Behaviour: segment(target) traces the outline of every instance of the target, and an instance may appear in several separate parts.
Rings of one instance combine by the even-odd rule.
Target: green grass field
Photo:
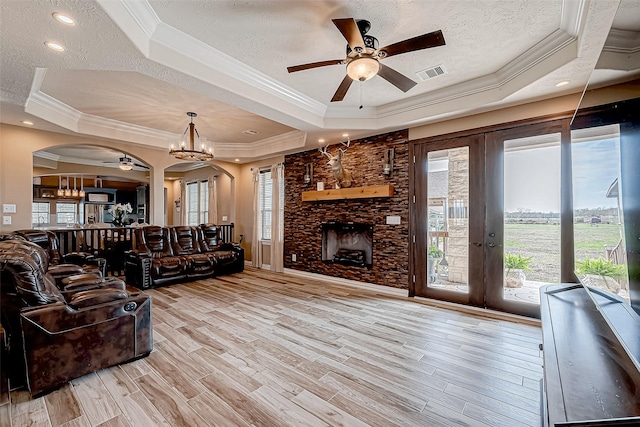
[[[527,273],[527,279],[536,281],[555,282],[560,282],[560,226],[543,224],[506,224],[505,229],[505,252],[515,253],[519,252],[524,256],[532,258],[531,266],[532,271]],[[616,245],[620,238],[620,226],[604,224],[593,225],[579,223],[574,225],[574,232],[576,261],[584,260],[586,256],[592,259],[601,257],[606,258],[605,245]]]

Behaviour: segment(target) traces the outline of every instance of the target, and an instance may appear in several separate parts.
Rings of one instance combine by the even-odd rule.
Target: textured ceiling
[[[199,115],[193,120],[200,135],[212,141],[221,142],[248,143],[282,134],[294,130],[289,127],[204,96],[178,88],[168,83],[134,72],[110,71],[48,70],[41,89],[45,93],[84,113],[182,135],[190,121],[186,111],[193,111]],[[259,133],[252,135],[241,133],[249,129],[254,130],[259,129]],[[73,82],[74,89],[69,88],[69,82]]]
[[[174,1],[156,1],[149,1],[162,21],[277,79],[323,103],[328,103],[346,73],[343,64],[299,72],[289,75],[285,67],[318,61],[345,58],[345,40],[330,19],[350,17],[369,20],[372,26],[368,34],[377,37],[381,47],[440,29],[445,36],[446,46],[409,53],[386,59],[382,62],[416,81],[416,71],[443,64],[449,73],[429,82],[420,83],[409,92],[415,95],[494,72],[559,28],[562,0],[524,2],[508,0],[473,2],[402,1],[394,0],[350,2],[307,1],[261,2],[216,1],[212,2],[189,2],[177,10]],[[365,106],[378,106],[405,98],[405,94],[381,78],[376,77],[362,84],[362,99]],[[353,85],[342,104],[358,107],[360,103],[358,85]]]
[[[427,1],[277,1],[33,0],[0,2],[0,122],[14,124],[30,119],[41,129],[119,139],[151,147],[163,147],[186,129],[186,111],[196,111],[198,132],[215,142],[222,159],[242,161],[310,148],[318,137],[337,137],[347,130],[352,136],[363,136],[543,98],[581,91],[588,82],[611,27],[626,31],[614,41],[613,57],[601,60],[605,71],[595,75],[599,84],[639,75],[640,7],[639,0]],[[343,64],[288,74],[285,67],[323,60],[344,58],[346,42],[330,19],[347,17],[371,21],[370,35],[376,36],[382,46],[441,29],[447,45],[387,58],[382,62],[416,81],[417,85],[405,94],[380,77],[352,86],[342,103],[328,102],[345,74]],[[448,73],[422,83],[414,73],[441,63]],[[74,27],[63,26],[51,17],[54,12],[65,12],[78,22]],[[59,41],[68,51],[58,54],[43,46],[46,40]],[[554,84],[565,79],[571,83],[559,90]],[[616,66],[622,54],[627,59],[623,67]],[[615,49],[623,37],[626,50]],[[259,132],[253,136],[241,132],[250,129]]]

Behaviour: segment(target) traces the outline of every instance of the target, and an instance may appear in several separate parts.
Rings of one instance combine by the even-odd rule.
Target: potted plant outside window
[[[526,279],[525,271],[531,271],[530,266],[532,259],[531,257],[524,257],[519,251],[517,254],[505,253],[504,256],[504,266],[505,270],[504,281],[504,286],[508,288],[520,288],[523,286]]]
[[[588,286],[592,286],[601,289],[609,291],[616,294],[620,292],[621,286],[618,280],[624,278],[626,270],[624,265],[614,264],[612,260],[607,260],[603,258],[591,259],[587,256],[584,261],[578,261],[576,270],[578,274],[583,275],[583,279]]]

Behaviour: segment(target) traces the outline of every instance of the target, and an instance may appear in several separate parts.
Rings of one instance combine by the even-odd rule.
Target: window
[[[38,225],[49,224],[50,206],[48,202],[33,202],[32,207],[32,223],[34,226]]]
[[[271,228],[272,206],[272,195],[273,193],[271,173],[270,171],[261,171],[259,174],[259,204],[260,236],[261,240],[271,240]]]
[[[66,224],[71,223],[71,224],[75,223],[76,213],[76,203],[56,203],[56,222],[59,224],[65,223]]]
[[[194,226],[208,222],[209,195],[208,188],[208,180],[187,183],[186,195],[187,217],[187,225]]]
[[[259,173],[259,204],[260,236],[261,240],[271,240],[272,206],[273,208],[273,182],[270,169]],[[281,182],[279,191],[280,197],[280,218],[284,218],[284,182]]]

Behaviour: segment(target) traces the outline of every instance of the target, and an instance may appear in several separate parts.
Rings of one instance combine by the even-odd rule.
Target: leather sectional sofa
[[[141,227],[135,230],[135,249],[127,253],[125,259],[125,271],[127,284],[143,289],[210,277],[240,272],[244,270],[244,250],[237,244],[221,242],[219,235],[220,229],[214,224],[203,224],[197,227],[185,226],[164,227],[156,226]]]
[[[72,276],[57,282],[48,270],[49,257],[44,249],[34,243],[20,239],[0,241],[0,315],[3,328],[8,332],[10,348],[9,361],[12,388],[27,386],[33,397],[53,390],[71,380],[98,370],[149,355],[153,347],[151,308],[151,298],[130,287],[117,278],[104,278],[97,274],[87,274]],[[64,284],[64,288],[58,288],[59,284]]]

